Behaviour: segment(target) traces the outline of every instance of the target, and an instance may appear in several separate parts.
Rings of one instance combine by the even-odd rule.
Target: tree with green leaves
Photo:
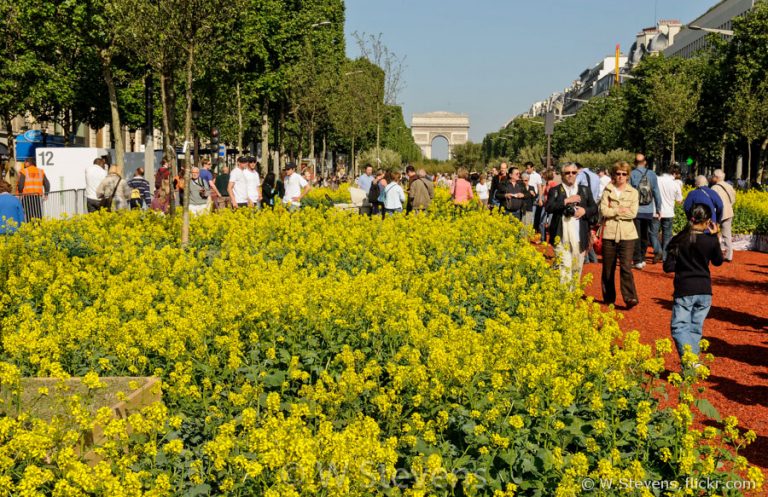
[[[456,161],[457,166],[461,167],[465,167],[470,171],[478,171],[483,169],[484,165],[482,158],[482,144],[469,141],[464,144],[454,145],[451,151],[452,158]]]
[[[757,87],[753,87],[753,82],[748,81],[739,81],[730,101],[730,114],[728,122],[732,130],[744,138],[747,146],[747,178],[751,178],[752,152],[754,142],[759,138],[768,137],[768,99],[768,83],[764,81],[760,82]],[[762,178],[762,171],[759,172],[758,179]]]
[[[625,121],[626,101],[620,91],[613,91],[610,95],[593,98],[583,105],[574,116],[566,118],[562,121],[556,124],[553,139],[553,150],[560,155],[567,152],[576,153],[591,151],[596,152],[605,152],[625,146],[626,140]]]
[[[356,176],[355,151],[355,145],[365,138],[367,134],[375,132],[377,111],[384,83],[383,71],[366,59],[360,58],[353,61],[348,61],[343,67],[340,81],[329,109],[334,128],[351,143],[351,173]]]
[[[656,157],[664,157],[664,150],[669,150],[674,161],[678,138],[697,114],[697,108],[701,91],[701,82],[693,68],[695,63],[686,59],[659,56],[645,58],[632,73],[636,76],[624,85],[623,91],[627,101],[626,125],[630,142],[634,149],[654,151]]]
[[[750,123],[737,124],[738,131],[748,142],[749,154],[751,158],[752,141],[760,139],[761,145],[761,153],[756,181],[762,184],[768,145],[768,134],[765,130],[765,125],[760,122],[761,118],[752,109],[756,106],[761,114],[766,114],[765,84],[768,79],[768,1],[755,2],[753,9],[733,21],[734,36],[726,48],[726,76],[734,82],[730,108],[748,118]],[[745,129],[750,133],[752,140],[744,133]],[[751,170],[751,160],[746,169]],[[755,91],[753,95],[747,95],[751,91]]]

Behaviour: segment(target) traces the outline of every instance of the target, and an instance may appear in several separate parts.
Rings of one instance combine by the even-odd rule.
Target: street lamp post
[[[710,33],[720,34],[724,36],[734,36],[734,30],[729,30],[714,28],[709,28],[703,27],[696,25],[687,25],[688,29]]]

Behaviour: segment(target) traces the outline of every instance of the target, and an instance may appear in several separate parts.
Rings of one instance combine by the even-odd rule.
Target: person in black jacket
[[[520,170],[513,166],[509,171],[507,181],[500,182],[495,192],[495,197],[500,206],[503,208],[505,213],[514,217],[521,221],[525,210],[525,204],[526,190],[524,185],[520,178]]]
[[[265,177],[264,181],[261,186],[262,187],[261,208],[265,208],[268,207],[274,209],[274,200],[277,193],[276,188],[276,175],[270,171]]]
[[[575,183],[579,168],[573,163],[566,163],[561,170],[562,183],[549,191],[546,206],[546,210],[552,217],[549,228],[549,242],[555,246],[555,252],[559,260],[562,282],[569,282],[573,280],[573,275],[577,274],[580,279],[585,254],[590,242],[590,229],[588,220],[597,214],[597,206],[588,187]],[[560,242],[555,244],[556,238]]]
[[[499,203],[497,199],[498,199],[497,194],[499,187],[505,183],[508,179],[507,172],[507,165],[505,162],[501,162],[499,174],[493,176],[491,182],[490,191],[490,195],[489,199],[491,204],[491,211],[494,207],[498,206],[499,210],[503,207],[503,202]]]
[[[683,365],[697,367],[699,363],[694,358],[682,359],[686,351],[698,355],[700,351],[699,343],[702,337],[703,323],[710,309],[712,300],[712,287],[709,263],[719,266],[723,264],[723,257],[717,233],[717,225],[711,220],[712,212],[708,205],[696,204],[692,209],[687,227],[669,242],[666,259],[663,266],[665,272],[674,272],[674,302],[671,321],[671,335],[675,342]]]

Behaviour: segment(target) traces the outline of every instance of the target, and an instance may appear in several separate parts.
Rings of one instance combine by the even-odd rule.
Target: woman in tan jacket
[[[638,237],[634,222],[639,206],[639,192],[629,184],[629,175],[632,167],[625,161],[619,161],[612,167],[612,182],[606,186],[601,199],[600,210],[604,222],[602,254],[603,258],[602,279],[602,289],[604,304],[614,304],[616,297],[615,278],[616,260],[618,256],[620,264],[620,288],[627,309],[631,309],[639,303],[632,272],[632,263],[634,247]]]

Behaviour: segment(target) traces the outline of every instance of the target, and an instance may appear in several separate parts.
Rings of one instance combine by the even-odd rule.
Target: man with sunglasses
[[[563,166],[561,175],[562,183],[549,192],[546,207],[546,211],[552,215],[549,231],[550,243],[554,244],[556,239],[560,241],[555,247],[555,252],[558,259],[561,273],[561,281],[568,282],[580,279],[585,255],[590,239],[590,229],[588,219],[596,215],[597,211],[597,206],[590,190],[587,186],[577,184],[576,179],[578,172],[578,166],[573,163],[567,163]]]

